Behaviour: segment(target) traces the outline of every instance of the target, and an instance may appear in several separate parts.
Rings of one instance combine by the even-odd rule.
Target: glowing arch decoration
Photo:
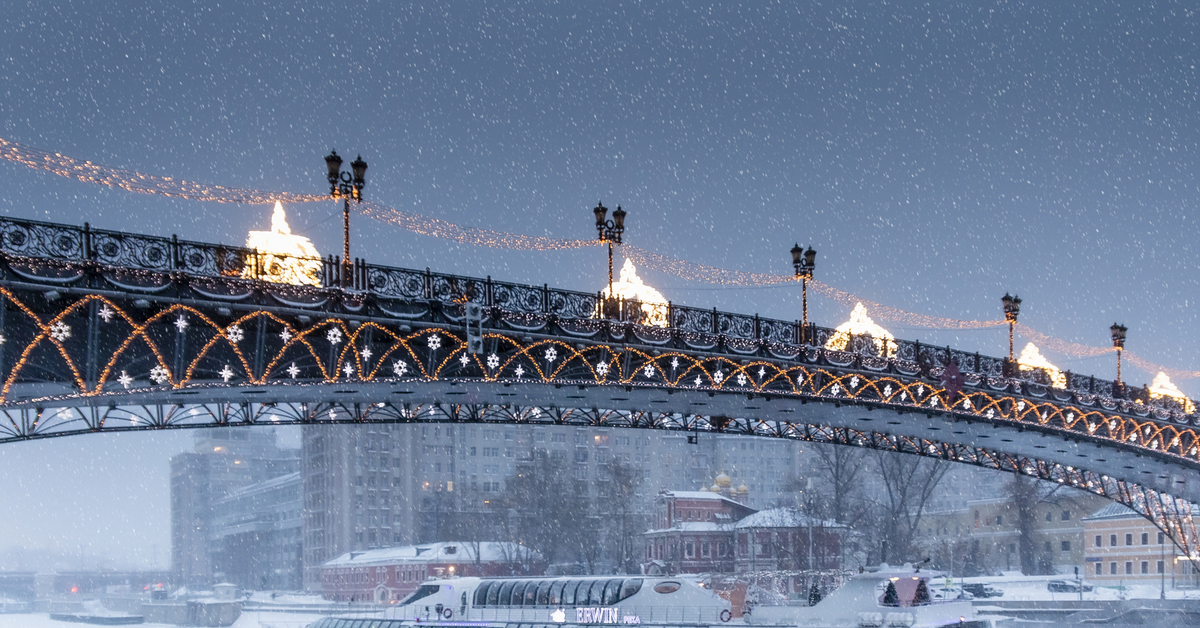
[[[287,220],[286,213],[281,202],[276,201],[273,212],[270,231],[250,231],[245,246],[258,251],[261,266],[260,277],[267,281],[297,285],[320,286],[321,259],[318,251],[307,237],[293,234]],[[244,273],[252,273],[254,267],[253,262],[248,262]]]
[[[667,327],[669,323],[668,318],[668,302],[662,294],[651,286],[645,284],[637,274],[637,270],[634,264],[630,259],[626,259],[621,269],[618,281],[613,283],[612,290],[612,295],[624,301],[638,301],[644,316],[642,320],[643,324],[659,327]],[[602,290],[602,294],[606,299],[610,296],[607,286]]]
[[[1059,369],[1048,361],[1040,352],[1037,346],[1030,342],[1022,350],[1017,361],[1021,371],[1030,371],[1041,370],[1045,372],[1049,378],[1052,387],[1060,389],[1066,389],[1066,375]]]
[[[892,357],[896,355],[897,347],[894,336],[884,328],[875,323],[867,313],[866,309],[861,302],[856,304],[848,320],[836,328],[835,332],[823,346],[827,349],[839,351],[853,350],[848,346],[852,336],[863,336],[870,337],[875,347],[875,355],[883,357]]]

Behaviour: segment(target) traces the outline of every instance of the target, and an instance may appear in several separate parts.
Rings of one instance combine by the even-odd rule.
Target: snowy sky
[[[324,191],[324,155],[331,147],[369,162],[366,196],[394,207],[479,227],[558,237],[594,237],[590,208],[599,200],[628,210],[628,242],[683,258],[744,271],[790,272],[789,248],[796,241],[818,249],[817,278],[872,300],[926,314],[971,319],[999,319],[999,297],[1007,290],[1023,296],[1022,322],[1063,339],[1104,346],[1114,320],[1130,326],[1128,346],[1153,362],[1197,369],[1198,235],[1197,15],[1181,3],[866,2],[705,4],[585,3],[216,2],[70,3],[42,0],[7,6],[0,20],[0,137],[106,164],[224,185],[301,192]],[[163,562],[169,546],[164,456],[188,446],[187,434],[87,438],[8,447],[0,459],[0,491],[0,516],[19,539],[83,542],[116,556],[148,561],[151,543]],[[217,205],[128,195],[0,163],[7,185],[0,207],[5,214],[239,244],[248,229],[269,226],[270,207]],[[420,236],[357,217],[353,254],[381,263],[595,290],[604,282],[602,250],[534,254],[470,248]],[[798,289],[720,290],[649,272],[642,276],[676,302],[791,319],[798,317]],[[290,207],[293,229],[311,237],[324,253],[340,251],[338,205],[318,203]],[[78,509],[86,525],[50,515],[39,528],[7,523],[73,503],[119,504],[126,497],[144,529],[123,532],[98,506]],[[937,332],[892,326],[895,335],[1003,354],[1005,331]],[[1046,352],[1061,368],[1113,378],[1112,357],[1078,360]],[[97,461],[92,473],[110,478],[108,501],[72,481],[85,459]],[[848,307],[816,299],[810,306],[813,321],[832,326],[847,318]],[[1140,384],[1153,377],[1130,368],[1126,380]],[[43,499],[50,486],[63,493],[56,504]],[[1179,385],[1197,396],[1194,380]]]

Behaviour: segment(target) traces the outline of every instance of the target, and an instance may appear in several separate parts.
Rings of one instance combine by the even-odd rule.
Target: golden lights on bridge
[[[895,357],[898,346],[893,335],[885,329],[874,322],[861,302],[856,304],[848,320],[836,328],[834,333],[823,346],[827,349],[842,351],[847,350],[851,336],[870,336],[874,342],[876,355],[883,357]]]
[[[636,267],[630,259],[626,259],[619,275],[619,280],[612,283],[611,295],[607,287],[601,291],[604,300],[614,296],[624,301],[636,301],[640,303],[640,307],[643,314],[643,324],[661,327],[667,327],[669,323],[668,318],[668,302],[662,294],[651,286],[646,285],[638,275]]]
[[[245,247],[257,250],[260,271],[256,278],[277,283],[286,283],[296,285],[321,285],[320,275],[322,266],[320,255],[308,238],[292,234],[282,203],[277,201],[274,206],[270,231],[249,231]],[[255,265],[248,259],[247,264],[246,277],[253,276]]]

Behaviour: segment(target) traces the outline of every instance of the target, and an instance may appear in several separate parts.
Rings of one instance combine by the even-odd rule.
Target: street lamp
[[[368,166],[362,159],[360,154],[350,165],[353,172],[341,172],[341,166],[344,160],[333,150],[325,158],[328,171],[327,178],[330,188],[330,197],[334,199],[340,198],[344,199],[343,214],[343,268],[342,279],[343,286],[349,286],[351,274],[350,269],[351,261],[350,257],[349,202],[351,198],[361,204],[362,200],[361,191],[365,184],[365,172]]]
[[[1117,352],[1117,373],[1114,392],[1123,391],[1123,385],[1121,381],[1121,357],[1126,338],[1127,331],[1127,327],[1120,324],[1114,323],[1110,328],[1111,337],[1113,342],[1113,345]]]
[[[597,206],[593,209],[598,233],[598,240],[608,244],[608,296],[610,300],[614,298],[613,289],[613,243],[621,245],[624,228],[624,221],[626,213],[620,206],[613,212],[612,220],[606,220],[608,209],[599,202]]]
[[[790,250],[795,273],[794,277],[802,282],[802,316],[801,343],[806,344],[808,340],[807,297],[807,282],[812,279],[815,263],[816,251],[810,247],[805,251],[797,244]]]
[[[1009,338],[1008,363],[1009,376],[1015,369],[1013,368],[1014,352],[1014,327],[1017,321],[1022,300],[1017,296],[1010,296],[1007,292],[1002,298],[1003,311],[1009,327]]]

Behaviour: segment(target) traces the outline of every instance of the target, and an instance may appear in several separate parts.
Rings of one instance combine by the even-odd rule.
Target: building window
[[[1096,576],[1102,575],[1103,570],[1102,569],[1102,563],[1098,562],[1095,565],[1094,571]]]
[[[1061,552],[1071,552],[1071,543],[1068,539],[1061,542]]]
[[[1164,544],[1165,538],[1165,537],[1164,533],[1158,531],[1157,536],[1157,543],[1161,545]]]
[[[1044,551],[1049,554],[1052,550],[1052,544],[1049,540],[1044,543]]]
[[[710,542],[702,542],[701,547],[701,556],[707,559],[710,555]]]
[[[685,552],[686,558],[693,558],[694,554],[694,547],[693,542],[689,541],[685,545]]]
[[[1140,561],[1140,573],[1144,575],[1149,573],[1148,565],[1148,561]]]
[[[1095,547],[1102,547],[1102,536],[1100,535],[1096,535],[1094,541],[1095,539]]]
[[[1126,535],[1125,533],[1125,546],[1132,546],[1133,544],[1133,536],[1131,533],[1127,533]]]
[[[1149,538],[1148,533],[1143,532],[1142,534],[1141,532],[1141,544],[1144,545],[1149,545]]]
[[[1110,575],[1116,575],[1117,573],[1117,563],[1115,562],[1110,562]]]
[[[1133,575],[1133,564],[1130,560],[1125,563],[1125,575]]]
[[[1111,534],[1110,537],[1110,546],[1113,547],[1117,546],[1117,535],[1115,534]]]
[[[1070,511],[1063,510],[1061,514],[1061,520],[1064,521],[1070,521]]]
[[[1045,515],[1045,520],[1046,522],[1050,522],[1053,520],[1052,513],[1051,511],[1047,511]]]
[[[1001,515],[997,515],[995,519],[995,525],[998,526],[1002,525],[1003,520]]]
[[[1157,560],[1156,563],[1156,573],[1163,574],[1165,566],[1163,560]]]

